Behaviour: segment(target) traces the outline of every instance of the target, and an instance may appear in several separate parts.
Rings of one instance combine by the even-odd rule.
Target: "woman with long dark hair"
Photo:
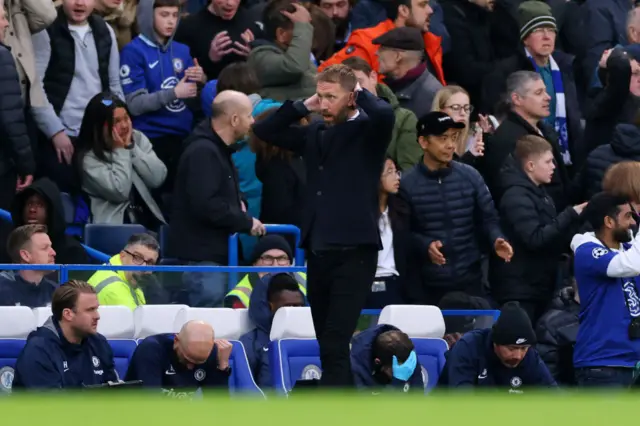
[[[108,223],[112,224],[139,223],[150,229],[157,229],[160,224],[166,223],[160,209],[151,195],[149,188],[157,188],[164,182],[167,172],[166,167],[154,152],[151,143],[143,133],[133,129],[129,113],[125,103],[112,93],[101,93],[92,98],[86,108],[78,138],[76,163],[80,172],[82,189],[89,197],[93,223]]]
[[[396,164],[391,158],[386,158],[381,177],[379,191],[379,215],[378,224],[383,247],[378,253],[377,271],[365,307],[371,309],[381,309],[385,306],[393,304],[400,304],[419,303],[420,297],[415,291],[421,287],[414,280],[415,276],[411,273],[412,265],[410,250],[410,214],[408,205],[398,195],[401,173]]]

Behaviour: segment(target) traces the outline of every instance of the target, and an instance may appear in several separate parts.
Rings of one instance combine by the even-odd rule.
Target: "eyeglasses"
[[[132,260],[135,265],[143,266],[141,265],[145,264],[148,266],[152,266],[156,264],[156,260],[154,259],[146,259],[142,256],[128,251],[129,250],[122,250],[127,254],[132,257]]]
[[[382,174],[383,177],[387,177],[395,175],[399,178],[401,178],[402,174],[402,172],[398,170],[392,170],[394,169],[386,171]]]
[[[260,259],[264,265],[270,266],[275,264],[276,263],[279,265],[287,265],[291,262],[290,261],[289,257],[285,255],[276,257],[271,256],[267,255],[262,255]]]
[[[554,28],[537,28],[530,33],[535,34],[547,34],[551,35],[552,34],[556,34],[557,30]]]
[[[445,106],[444,109],[450,109],[455,112],[459,112],[462,110],[465,112],[470,114],[474,111],[474,107],[472,105],[466,104],[468,105],[452,104],[454,105]]]

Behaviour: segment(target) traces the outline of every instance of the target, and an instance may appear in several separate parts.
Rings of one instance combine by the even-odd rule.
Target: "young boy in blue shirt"
[[[180,0],[140,0],[137,10],[137,20],[141,34],[125,46],[120,54],[120,71],[121,81],[127,104],[133,118],[134,128],[142,132],[151,140],[156,154],[165,164],[168,170],[167,178],[160,192],[171,192],[183,140],[192,131],[193,115],[184,101],[198,96],[198,84],[204,84],[206,80],[203,70],[192,58],[188,46],[172,41],[179,22],[180,12]]]

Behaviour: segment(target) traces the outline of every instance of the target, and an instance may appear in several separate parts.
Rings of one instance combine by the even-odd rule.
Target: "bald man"
[[[168,256],[180,260],[181,264],[210,265],[228,265],[228,237],[235,233],[249,233],[254,236],[263,235],[265,230],[261,222],[247,213],[246,205],[241,199],[237,171],[231,159],[237,142],[245,139],[253,122],[251,101],[246,95],[235,91],[223,91],[218,94],[212,105],[212,118],[199,124],[185,142],[185,147],[179,162],[172,200],[171,226],[169,231]],[[187,290],[190,307],[213,307],[222,306],[227,287],[227,275],[223,273],[187,273],[183,274],[184,285]]]
[[[202,388],[228,388],[228,381],[231,371],[229,360],[232,349],[232,343],[221,339],[216,340],[212,326],[202,321],[190,321],[183,326],[179,334],[160,334],[147,337],[138,346],[133,355],[126,375],[125,380],[142,380],[145,387],[161,389],[165,396],[176,399],[191,399],[195,392]]]

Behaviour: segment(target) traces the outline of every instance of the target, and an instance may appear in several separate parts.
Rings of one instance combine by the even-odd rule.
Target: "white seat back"
[[[46,306],[48,307],[41,307],[35,308],[32,310],[36,320],[36,327],[39,327],[43,325],[46,321],[48,319],[52,316],[52,311],[50,306]]]
[[[248,309],[234,309],[237,313],[241,335],[246,333],[255,328],[255,326],[249,317]]]
[[[31,331],[33,331],[36,327],[36,318],[31,308],[22,306],[11,306],[9,307],[0,307],[0,338],[19,339],[25,339]]]
[[[165,333],[175,333],[174,325],[176,316],[181,309],[188,307],[187,305],[145,305],[137,307],[133,313],[134,317],[134,338],[139,339],[147,337],[151,335]]]
[[[445,331],[445,325],[443,316],[441,311],[437,306],[425,305],[388,305],[382,310],[377,324],[388,324],[396,327],[412,338],[443,338]]]
[[[240,320],[240,315],[236,310],[228,308],[191,308],[187,307],[180,310],[175,318],[174,327],[177,333],[188,321],[202,321],[209,324],[213,327],[216,338],[233,340],[237,340],[241,336],[242,332]]]
[[[309,307],[285,307],[278,309],[273,320],[270,336],[270,340],[274,341],[287,338],[302,339],[315,339],[316,337],[312,319],[311,312]]]
[[[100,319],[98,325],[98,332],[103,335],[108,339],[133,339],[135,330],[134,323],[134,314],[127,306],[100,306],[98,310],[100,315]]]

